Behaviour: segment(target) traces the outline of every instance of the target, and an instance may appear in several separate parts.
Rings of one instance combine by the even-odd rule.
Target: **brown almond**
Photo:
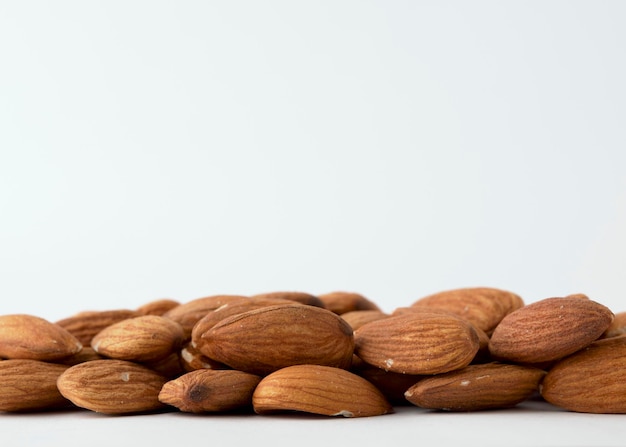
[[[392,405],[407,405],[410,403],[406,400],[404,392],[412,386],[425,376],[398,373],[382,369],[357,360],[353,360],[353,365],[350,371],[364,378],[374,385],[385,397]]]
[[[615,314],[615,315],[613,320],[609,326],[602,335],[602,338],[606,338],[620,336],[626,334],[626,312],[619,312]]]
[[[329,416],[362,417],[381,415],[394,412],[392,407],[381,392],[372,384],[363,378],[351,372],[338,368],[315,365],[297,365],[281,369],[263,378],[254,391],[253,398],[254,411],[259,414],[270,414],[288,411],[296,411]]]
[[[318,296],[324,305],[325,308],[335,313],[340,315],[347,312],[357,310],[381,310],[378,305],[371,300],[358,293],[342,291],[336,291],[323,294]]]
[[[389,317],[389,315],[381,311],[377,310],[354,310],[356,311],[351,311],[341,314],[341,318],[342,318],[352,327],[353,331],[357,329],[367,323],[381,319]]]
[[[291,301],[298,302],[302,304],[315,306],[318,307],[324,307],[324,303],[322,301],[318,296],[303,292],[291,291],[279,291],[275,292],[271,292],[254,295],[249,298],[256,300],[262,300],[267,299],[271,300],[276,299],[283,299]]]
[[[161,316],[165,313],[178,306],[181,304],[179,301],[167,298],[162,298],[164,299],[159,299],[148,302],[137,308],[137,312],[142,315],[157,315]]]
[[[82,348],[82,344],[70,333],[60,326],[37,316],[22,314],[0,315],[0,356],[9,359],[28,359],[46,361],[53,361],[69,357],[79,352]]]
[[[185,372],[189,372],[200,369],[212,369],[216,370],[227,369],[231,368],[215,360],[208,358],[189,342],[181,349],[180,356],[181,366]]]
[[[82,363],[89,361],[98,360],[104,359],[104,357],[97,353],[89,346],[84,346],[80,352],[69,357],[54,361],[56,363],[68,366],[73,366],[77,364]]]
[[[159,400],[184,412],[200,413],[207,412],[224,412],[248,407],[252,409],[252,395],[261,378],[260,376],[233,370],[214,370],[202,369],[187,373],[165,384],[159,395]]]
[[[72,404],[60,394],[56,385],[58,378],[68,367],[36,360],[15,359],[0,361],[0,411],[15,412],[54,409],[70,406]]]
[[[109,326],[93,337],[91,345],[95,352],[109,358],[142,362],[154,361],[162,359],[179,350],[184,338],[182,327],[177,323],[165,317],[154,315],[145,315],[124,320]]]
[[[489,334],[505,316],[524,305],[522,298],[517,294],[501,289],[486,287],[469,287],[442,291],[419,299],[411,306],[435,308],[448,311],[470,322],[477,328]]]
[[[601,336],[613,321],[613,313],[606,307],[592,300],[573,297],[547,298],[525,306],[507,315],[495,329],[490,339],[489,349],[494,359],[526,364],[536,364],[556,360],[580,350]]]
[[[350,366],[354,348],[353,331],[345,321],[331,311],[318,307],[299,305],[270,306],[225,318],[200,336],[204,340],[199,348],[204,355],[238,370],[260,375],[265,375],[284,367],[297,364],[316,364],[346,368]]]
[[[90,346],[92,338],[103,329],[113,324],[126,319],[140,316],[139,312],[129,309],[111,309],[113,310],[95,311],[85,311],[58,321],[55,323],[65,329],[77,338],[83,346]]]
[[[426,311],[422,312],[411,312],[367,323],[355,331],[355,353],[365,362],[388,371],[414,375],[437,374],[465,367],[472,361],[479,349],[479,338],[476,331],[470,323],[454,315]]]
[[[537,391],[541,380],[546,372],[538,368],[494,362],[468,366],[462,369],[421,379],[405,392],[406,399],[413,404],[423,408],[453,411],[471,411],[513,407],[527,399]]]
[[[121,360],[106,359],[92,361],[72,366],[60,375],[57,382],[57,386],[61,394],[77,406],[99,413],[110,414],[124,414],[150,412],[165,407],[158,399],[158,395],[167,379],[148,368],[133,362]]]

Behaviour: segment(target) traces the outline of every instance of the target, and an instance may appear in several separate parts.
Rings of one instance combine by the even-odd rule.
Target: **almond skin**
[[[165,313],[178,306],[181,304],[179,301],[167,298],[162,298],[164,299],[159,299],[148,302],[137,308],[137,312],[142,315],[157,315],[161,316]]]
[[[284,367],[297,364],[316,364],[346,368],[350,366],[354,348],[354,340],[352,328],[337,315],[328,310],[317,307],[297,304],[272,306],[246,312],[226,318],[201,335],[203,342],[198,347],[201,352],[208,357],[238,370],[259,375],[265,375]]]
[[[148,368],[130,361],[107,359],[87,362],[72,366],[60,375],[57,381],[57,387],[62,395],[79,407],[103,414],[124,414],[148,412],[163,408],[164,404],[158,400],[158,396],[167,379]]]
[[[570,411],[590,413],[626,413],[626,336],[619,336],[596,341],[576,353],[559,361],[548,372],[542,383],[540,390],[542,396],[547,402]]]
[[[56,322],[57,324],[65,329],[77,338],[83,346],[90,346],[92,338],[103,329],[113,324],[126,319],[140,316],[139,312],[129,309],[111,309],[113,310],[95,311],[85,311]]]
[[[15,412],[53,409],[66,407],[72,404],[61,395],[57,388],[57,378],[69,367],[36,360],[29,360],[15,359],[0,361],[0,411]]]
[[[421,298],[411,305],[415,307],[424,307],[435,308],[448,311],[470,322],[477,328],[489,334],[505,316],[524,305],[522,298],[517,294],[501,289],[486,287],[475,287],[471,288],[462,288],[443,291]]]
[[[179,350],[184,338],[183,329],[179,324],[165,317],[154,315],[145,315],[121,321],[105,328],[92,339],[91,345],[95,352],[106,357],[141,362],[147,362],[160,360]]]
[[[367,323],[355,331],[355,353],[365,362],[388,371],[415,375],[438,374],[465,367],[472,361],[479,349],[479,338],[476,331],[471,324],[453,315],[445,313],[423,311],[425,312],[411,312]]]
[[[270,414],[288,411],[296,411],[329,416],[362,417],[381,415],[394,412],[392,407],[381,392],[373,385],[362,377],[343,369],[325,366],[313,365],[297,365],[281,369],[263,378],[254,391],[253,398],[254,411],[259,414]]]
[[[507,364],[495,362],[477,365],[471,365],[459,370],[421,379],[405,392],[406,399],[415,405],[423,408],[456,411],[471,411],[513,407],[527,399],[537,391],[545,372],[538,368]]]
[[[608,308],[592,300],[572,297],[548,298],[525,306],[506,316],[496,328],[490,338],[489,349],[494,359],[524,364],[536,364],[553,361],[578,351],[600,337],[613,321],[614,315]]]
[[[356,311],[351,311],[341,314],[341,317],[351,326],[353,330],[356,330],[365,324],[369,322],[389,317],[389,315],[381,311],[375,310],[354,310]]]
[[[260,376],[233,370],[210,370],[206,369],[189,372],[165,384],[159,395],[159,400],[163,403],[173,406],[184,412],[200,413],[207,412],[224,412],[248,407],[252,408],[252,395],[261,378]]]
[[[352,292],[340,291],[336,291],[334,292],[326,293],[318,296],[324,305],[325,308],[339,315],[350,311],[361,310],[381,310],[377,304],[360,294]]]
[[[302,304],[310,305],[318,307],[325,307],[324,304],[320,298],[314,295],[307,293],[303,292],[291,291],[279,291],[275,292],[271,292],[254,295],[249,298],[258,300],[267,299],[286,299],[286,300],[298,302]]]
[[[37,316],[22,314],[0,315],[0,357],[11,359],[28,359],[46,361],[53,361],[69,357],[81,351],[82,345],[77,338],[60,326]]]

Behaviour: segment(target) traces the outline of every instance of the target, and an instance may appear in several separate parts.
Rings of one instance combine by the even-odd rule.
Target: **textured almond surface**
[[[545,400],[557,406],[571,411],[591,413],[626,413],[626,336],[621,336],[596,341],[580,351],[560,361],[550,369],[542,383],[541,394]]]
[[[411,312],[395,316],[367,323],[355,331],[355,353],[365,362],[386,370],[406,374],[437,374],[465,367],[472,361],[479,349],[479,337],[471,324],[455,316],[436,312]]]
[[[87,362],[70,367],[58,378],[57,385],[61,394],[77,406],[96,412],[107,414],[123,414],[153,411],[165,407],[157,398],[162,388],[167,379],[148,368],[129,361],[107,359]]]
[[[342,314],[350,311],[361,310],[381,310],[377,304],[364,296],[358,293],[342,291],[336,291],[323,294],[318,296],[324,305],[325,308],[337,314]]]
[[[592,300],[573,297],[549,298],[530,304],[515,311],[504,318],[494,331],[490,339],[489,348],[492,356],[496,359],[528,364],[552,361],[573,353],[581,349],[600,337],[613,321],[614,314],[606,307]]]
[[[0,357],[11,359],[29,359],[47,361],[52,361],[69,357],[81,351],[82,345],[78,339],[62,327],[37,316],[22,314],[0,315]]]
[[[254,300],[273,299],[284,299],[318,307],[324,307],[324,303],[318,296],[303,292],[291,291],[278,291],[274,292],[271,292],[254,295],[249,298]]]
[[[316,306],[299,305],[288,305],[270,306],[229,317],[221,321],[202,335],[203,343],[198,347],[204,355],[239,370],[255,374],[265,375],[284,367],[299,364],[316,364],[346,368],[350,366],[354,348],[354,340],[352,328],[342,319],[331,311]]]
[[[380,415],[393,412],[392,407],[380,391],[373,385],[362,377],[342,369],[316,365],[296,365],[279,370],[262,379],[253,394],[253,404],[255,412],[262,414],[268,414],[287,411],[297,411],[330,416],[359,417]]]
[[[470,365],[460,370],[421,379],[406,391],[405,396],[408,401],[423,408],[457,411],[469,411],[512,407],[525,400],[538,390],[539,383],[545,374],[543,370],[537,368],[497,363],[489,363],[478,365]]]
[[[126,319],[140,316],[139,312],[128,309],[111,309],[113,310],[95,311],[85,311],[58,321],[55,323],[67,330],[79,340],[83,346],[89,346],[93,337],[103,329],[113,324]]]
[[[148,302],[137,308],[137,312],[142,315],[158,315],[160,316],[181,304],[179,301],[167,298],[162,298],[164,299],[159,299]]]

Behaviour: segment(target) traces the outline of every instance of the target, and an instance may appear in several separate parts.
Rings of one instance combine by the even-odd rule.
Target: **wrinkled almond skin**
[[[15,359],[26,359],[46,361],[53,361],[69,357],[81,351],[82,345],[77,338],[60,326],[37,316],[22,314],[0,315],[0,358]]]
[[[260,376],[233,370],[216,370],[202,369],[187,373],[165,384],[159,395],[159,400],[163,403],[175,407],[184,412],[200,413],[209,412],[222,412],[245,408],[252,408],[252,395],[261,378]]]
[[[265,375],[284,367],[297,364],[317,364],[349,369],[354,349],[353,331],[347,323],[331,311],[317,307],[297,304],[272,306],[250,311],[229,317],[221,321],[202,335],[203,342],[199,349],[204,355],[227,365],[235,369],[259,375]]]
[[[297,365],[281,369],[263,378],[256,388],[253,395],[253,403],[254,411],[259,414],[270,414],[288,411],[296,411],[329,416],[362,417],[381,415],[394,412],[392,407],[381,392],[372,384],[360,376],[343,369],[316,365]]]
[[[156,361],[162,359],[179,350],[184,338],[182,327],[177,323],[165,317],[154,315],[145,315],[121,321],[105,328],[92,339],[91,345],[95,352],[109,358],[142,362]]]
[[[525,306],[506,316],[496,328],[490,338],[489,349],[493,358],[524,364],[536,364],[553,361],[578,351],[600,337],[613,321],[614,314],[606,307],[592,300],[575,297],[547,298]]]
[[[60,394],[56,385],[58,377],[69,367],[36,360],[13,359],[0,361],[0,411],[11,412],[17,412],[54,409],[67,407],[72,404]]]
[[[462,369],[421,379],[405,392],[406,399],[413,404],[423,408],[453,411],[473,411],[513,407],[527,399],[537,391],[545,372],[539,368],[493,362],[484,364],[468,366]]]
[[[453,315],[436,312],[411,312],[368,323],[355,330],[355,354],[367,363],[385,370],[405,374],[421,375],[428,374],[438,374],[465,367],[473,360],[479,349],[479,338],[476,331],[470,323]]]
[[[324,307],[324,303],[322,301],[318,296],[303,292],[289,291],[279,291],[275,292],[271,292],[254,295],[249,298],[254,300],[273,299],[283,299],[287,300],[302,303],[300,304],[310,305],[318,307]]]
[[[142,315],[157,315],[161,316],[165,313],[178,306],[181,304],[179,301],[167,298],[162,298],[164,299],[159,299],[148,302],[137,308],[137,312]]]
[[[167,379],[146,367],[132,362],[121,360],[106,359],[87,362],[72,366],[58,377],[57,386],[62,395],[79,407],[103,414],[127,414],[149,412],[163,408],[164,404],[158,400],[158,396]]]
[[[626,413],[626,336],[619,336],[596,341],[568,357],[561,360],[550,369],[543,381],[540,389],[542,397],[549,403],[570,411],[589,413]]]
[[[443,291],[419,299],[411,306],[435,308],[448,311],[470,322],[477,328],[489,334],[505,316],[524,305],[522,298],[517,294],[501,289],[486,287],[476,287],[472,288],[462,288]]]
[[[105,328],[120,321],[130,318],[140,316],[139,312],[128,309],[112,309],[114,310],[94,311],[85,311],[56,322],[57,324],[65,329],[77,338],[83,346],[90,346],[92,338],[98,333]]]
[[[381,310],[377,304],[360,294],[352,292],[340,291],[336,291],[334,292],[326,293],[318,296],[324,305],[325,308],[339,315],[350,311],[361,310]]]
[[[356,330],[365,324],[374,321],[388,317],[389,315],[381,311],[377,310],[354,310],[356,311],[351,311],[341,314],[341,317],[352,327],[353,331]]]

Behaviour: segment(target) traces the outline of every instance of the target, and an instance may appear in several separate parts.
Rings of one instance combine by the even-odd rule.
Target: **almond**
[[[53,361],[69,357],[79,352],[82,348],[82,344],[70,333],[60,326],[37,316],[22,314],[0,315],[0,356],[9,359],[27,359],[47,361]]]
[[[161,360],[181,348],[184,336],[182,328],[179,324],[165,317],[154,315],[146,315],[124,320],[109,326],[93,337],[91,344],[95,352],[110,358],[143,362]]]
[[[200,369],[230,369],[229,367],[215,360],[208,358],[195,347],[191,343],[187,343],[181,350],[180,355],[181,366],[185,372],[189,372]]]
[[[486,287],[476,287],[472,288],[462,288],[443,291],[421,298],[412,304],[412,306],[421,306],[449,311],[470,322],[477,328],[482,330],[489,334],[505,316],[524,305],[522,298],[517,294],[501,289]]]
[[[65,329],[77,338],[83,346],[89,346],[93,337],[103,329],[113,324],[126,319],[135,317],[140,315],[137,311],[126,309],[112,309],[114,310],[94,311],[85,311],[56,322],[57,324]]]
[[[65,407],[72,404],[59,393],[56,385],[58,377],[69,367],[36,360],[14,359],[0,361],[0,411],[12,412],[42,410]]]
[[[235,369],[254,374],[265,375],[284,367],[297,364],[316,364],[346,368],[350,366],[354,348],[353,331],[345,321],[331,311],[317,307],[297,304],[270,306],[236,315],[226,318],[201,335],[202,343],[198,348],[204,355],[227,365]]]
[[[468,366],[462,369],[421,379],[407,390],[405,394],[406,399],[415,405],[423,408],[456,411],[470,411],[512,407],[522,402],[538,391],[539,383],[546,373],[542,370],[537,368],[493,362],[484,364]]]
[[[494,359],[526,364],[534,364],[552,361],[573,353],[583,348],[601,336],[613,321],[613,313],[606,307],[592,300],[572,297],[547,298],[525,306],[507,315],[495,329],[490,339],[489,349]]]
[[[159,299],[148,302],[137,308],[137,312],[142,315],[157,315],[162,316],[163,314],[180,305],[181,303],[175,300],[167,298],[162,298],[164,299]]]
[[[325,308],[337,314],[342,314],[350,311],[359,310],[381,310],[376,303],[362,295],[354,292],[336,291],[319,295],[318,296],[324,305]]]
[[[385,318],[386,318],[390,315],[378,310],[354,310],[356,311],[351,311],[341,314],[341,317],[352,327],[353,331],[357,329],[363,325],[369,322]]]
[[[606,338],[620,336],[626,334],[626,312],[619,312],[615,314],[615,315],[613,320],[609,326],[602,335],[603,338]]]
[[[317,296],[307,293],[303,292],[281,291],[276,292],[271,292],[254,295],[249,297],[256,300],[271,299],[283,299],[298,302],[302,304],[315,306],[318,307],[325,307],[323,301]]]
[[[77,406],[99,413],[110,414],[121,414],[149,412],[165,407],[158,399],[159,392],[167,379],[146,367],[132,362],[121,360],[106,359],[92,361],[72,366],[60,375],[57,382],[57,386],[61,394]]]
[[[542,383],[540,391],[542,396],[547,402],[570,411],[590,413],[626,413],[626,336],[619,336],[595,341],[585,348],[558,362],[548,372]]]
[[[173,406],[184,412],[200,413],[205,412],[223,412],[248,407],[252,408],[252,395],[261,378],[260,376],[233,370],[197,370],[185,374],[165,384],[159,395],[159,400],[163,403]]]
[[[385,397],[392,405],[407,405],[410,403],[406,400],[404,392],[425,376],[418,375],[404,374],[384,370],[361,361],[353,361],[353,365],[350,371],[364,378],[374,385]]]
[[[269,414],[288,411],[296,411],[329,416],[362,417],[380,415],[394,412],[392,407],[381,392],[373,385],[362,377],[343,369],[326,366],[312,365],[296,365],[281,369],[263,378],[254,391],[253,398],[254,411],[259,414]]]
[[[450,314],[423,311],[425,312],[411,312],[367,323],[355,331],[355,353],[365,362],[388,371],[414,375],[437,374],[465,367],[472,361],[479,349],[479,338],[476,331],[470,323]]]

